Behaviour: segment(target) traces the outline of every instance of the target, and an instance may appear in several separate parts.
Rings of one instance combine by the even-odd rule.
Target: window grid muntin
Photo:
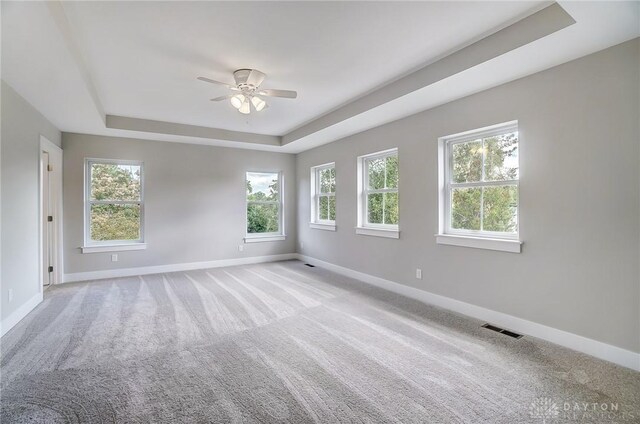
[[[332,198],[335,205],[335,194],[331,193],[332,194],[326,194],[320,194],[316,195],[316,206],[315,215],[316,213],[315,221],[318,223],[335,223],[335,218],[334,220],[330,219],[331,213],[330,205],[330,201]],[[323,197],[327,198],[327,219],[322,219],[320,216],[320,201]]]
[[[398,178],[397,187],[393,188],[387,188],[387,166],[386,159],[389,157],[397,157],[398,153],[397,149],[393,149],[393,150],[377,153],[363,157],[363,164],[362,168],[363,176],[363,190],[362,209],[363,213],[362,220],[364,226],[373,228],[396,229],[398,228],[398,224],[388,224],[384,223],[386,218],[385,195],[382,196],[382,223],[373,223],[369,222],[369,194],[388,193],[395,193],[399,195],[399,171],[398,174]],[[384,165],[384,184],[385,188],[381,189],[370,189],[369,178],[369,164],[372,160],[383,159]]]
[[[109,159],[85,159],[85,191],[84,232],[85,246],[107,245],[120,244],[135,244],[144,243],[144,165],[142,161]],[[101,164],[106,165],[115,165],[140,166],[140,187],[138,200],[92,200],[92,166]],[[107,205],[111,204],[118,205],[131,205],[140,207],[139,228],[139,235],[138,239],[133,239],[119,240],[115,239],[109,240],[93,240],[91,232],[92,225],[91,214],[91,206],[95,204],[98,205]]]
[[[328,164],[312,167],[314,182],[314,191],[313,196],[314,208],[312,220],[313,223],[323,224],[327,224],[331,225],[335,224],[335,219],[331,220],[330,217],[330,198],[332,198],[335,206],[335,191],[331,192],[323,192],[321,189],[321,175],[322,171],[334,169],[334,181],[333,179],[334,191],[336,187],[335,163],[328,163]],[[327,219],[320,219],[320,197],[327,197]]]
[[[519,203],[520,199],[519,192],[519,157],[520,139],[518,125],[510,123],[506,125],[487,130],[483,130],[469,133],[459,137],[454,136],[450,138],[445,138],[445,153],[447,163],[445,167],[445,225],[446,233],[465,235],[488,236],[497,238],[516,239],[519,237]],[[496,136],[514,133],[518,133],[518,179],[485,181],[485,139]],[[484,222],[484,188],[493,186],[515,186],[518,192],[515,217],[515,232],[505,232],[487,231],[483,230]],[[452,193],[454,188],[471,188],[469,187],[481,188],[480,215],[480,230],[460,229],[456,229],[452,227]],[[482,145],[481,181],[458,183],[453,182],[453,146],[456,144],[474,142],[481,139]]]
[[[248,174],[273,174],[277,175],[278,181],[278,187],[277,200],[248,200],[248,194],[245,190],[245,233],[247,238],[269,236],[276,236],[284,235],[283,197],[283,190],[284,186],[283,181],[283,173],[280,171],[245,171],[245,187],[248,180]],[[250,204],[262,204],[277,205],[278,221],[278,231],[274,232],[248,233],[248,212]]]

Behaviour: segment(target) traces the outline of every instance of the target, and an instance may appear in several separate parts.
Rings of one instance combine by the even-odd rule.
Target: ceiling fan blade
[[[204,77],[197,77],[197,79],[202,81],[224,86],[232,90],[236,91],[238,90],[237,87],[234,86],[223,82],[221,82]]]
[[[222,96],[215,98],[210,99],[210,101],[222,101],[228,99],[229,99],[235,95],[232,94],[228,94],[230,95]]]
[[[258,94],[266,96],[275,97],[290,98],[295,99],[293,98],[297,98],[297,93],[298,92],[289,90],[267,89],[263,89],[265,90],[261,90]]]

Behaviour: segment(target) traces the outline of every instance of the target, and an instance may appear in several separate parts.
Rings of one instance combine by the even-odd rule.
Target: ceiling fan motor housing
[[[244,91],[253,91],[257,89],[264,80],[266,76],[265,74],[257,70],[253,69],[239,69],[234,72],[234,77],[237,87]]]

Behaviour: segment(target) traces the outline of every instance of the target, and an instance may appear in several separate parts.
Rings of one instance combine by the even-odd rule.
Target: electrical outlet
[[[304,249],[304,243],[302,242],[300,242],[300,248],[303,249]]]
[[[239,245],[238,247],[238,251],[241,252],[243,252],[244,248],[244,247],[243,245]]]
[[[111,261],[113,262],[117,262],[118,260],[118,255],[116,254],[112,254],[111,257]]]
[[[8,292],[8,301],[11,302],[12,302],[13,298],[13,289],[9,289]]]
[[[416,271],[416,278],[418,279],[422,279],[422,270],[419,268],[417,268]]]

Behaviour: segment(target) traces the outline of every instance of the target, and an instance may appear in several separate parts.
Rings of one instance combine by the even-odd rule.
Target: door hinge
[[[53,216],[48,216],[47,219],[48,222],[53,222]]]
[[[49,266],[48,268],[48,272],[50,273],[53,272],[54,269],[53,266]]]
[[[49,164],[47,166],[47,171],[52,172],[53,170],[53,166]]]

